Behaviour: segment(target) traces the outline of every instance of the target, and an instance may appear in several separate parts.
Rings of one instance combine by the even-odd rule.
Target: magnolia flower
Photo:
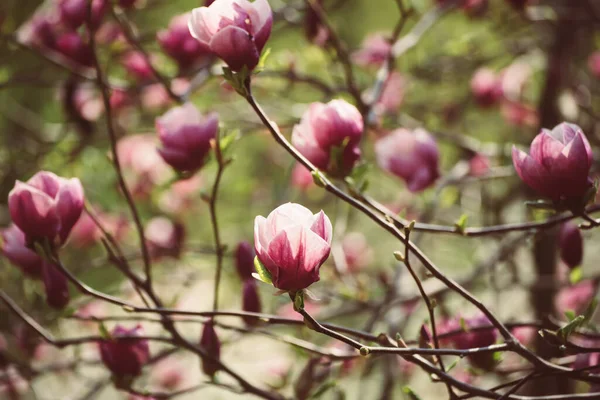
[[[416,192],[421,191],[433,184],[439,176],[439,153],[437,145],[434,139],[429,133],[422,129],[418,129],[412,132],[406,129],[400,128],[381,139],[376,142],[375,149],[378,164],[382,169],[386,170],[403,179],[407,184],[408,189],[412,192]]]
[[[592,151],[588,141],[581,129],[576,124],[562,123],[552,130],[544,129],[536,136],[531,145],[529,155],[513,146],[512,157],[515,168],[520,178],[529,186],[540,194],[554,200],[558,200],[562,198],[582,198],[591,186],[591,182],[588,177],[593,159]]]
[[[559,234],[559,245],[561,258],[570,269],[581,265],[583,258],[583,238],[581,232],[577,226],[577,225],[572,222],[566,222],[561,227]]]
[[[299,291],[319,280],[319,268],[323,264],[330,254],[332,234],[332,226],[330,221],[323,211],[313,215],[311,211],[301,205],[292,203],[287,203],[280,206],[270,213],[268,217],[257,216],[255,220],[254,231],[255,250],[258,258],[271,275],[273,284],[278,289],[289,291]]]
[[[25,234],[28,239],[48,239],[53,243],[57,240],[60,245],[65,242],[72,228],[79,218],[83,209],[84,201],[84,193],[80,182],[78,178],[65,179],[45,170],[34,175],[26,184],[18,180],[9,194],[8,201],[9,211],[13,221]]]
[[[142,326],[138,325],[130,330],[118,325],[111,331],[111,338],[99,343],[99,348],[102,361],[107,368],[117,377],[130,376],[137,376],[141,374],[142,368],[150,358],[150,351],[147,339],[135,339],[145,334]]]
[[[258,64],[260,54],[271,32],[273,18],[271,9],[267,0],[257,0],[252,3],[247,0],[216,0],[207,7],[201,7],[193,9],[188,24],[191,35],[205,47],[228,64],[232,71],[240,71],[244,66],[251,70]]]

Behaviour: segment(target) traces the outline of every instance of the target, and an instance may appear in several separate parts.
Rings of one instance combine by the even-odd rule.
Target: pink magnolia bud
[[[473,95],[478,104],[483,107],[488,107],[498,103],[502,96],[502,81],[493,71],[487,68],[480,68],[474,74],[470,84]]]
[[[127,72],[133,77],[139,81],[149,81],[154,79],[154,73],[150,64],[146,57],[143,53],[136,51],[130,51],[124,55],[121,60],[124,67]]]
[[[43,262],[42,275],[46,296],[46,301],[49,306],[58,309],[63,309],[68,304],[70,297],[68,287],[68,278],[59,270],[57,266],[48,262]]]
[[[61,22],[69,28],[76,29],[87,22],[88,18],[88,0],[62,0],[58,6]],[[92,3],[91,18],[93,27],[98,27],[107,10],[108,6],[107,0],[93,0]]]
[[[126,337],[141,337],[145,335],[142,326],[138,325],[130,330],[118,325],[111,331],[111,338],[99,343],[99,350],[102,361],[107,368],[117,377],[131,376],[135,377],[140,375],[143,367],[150,358],[150,351],[147,339],[125,338]]]
[[[244,283],[243,288],[242,307],[242,311],[259,313],[262,311],[261,303],[255,281],[254,279],[247,279]],[[244,322],[249,326],[255,326],[259,321],[257,318],[251,317],[243,317]]]
[[[359,65],[366,66],[374,66],[378,67],[383,64],[392,50],[392,46],[389,41],[383,34],[377,33],[379,34],[372,34],[365,39],[360,50],[356,51],[352,56],[353,61]]]
[[[590,302],[596,291],[596,285],[592,279],[582,281],[572,286],[565,287],[558,292],[554,302],[558,313],[562,315],[567,311],[571,310],[578,314],[583,312]]]
[[[581,232],[577,226],[577,225],[571,222],[566,222],[561,227],[559,235],[560,256],[563,261],[570,268],[574,268],[580,265],[583,259],[583,238]]]
[[[123,109],[131,104],[132,100],[128,93],[124,90],[120,89],[115,89],[111,92],[110,99],[110,105],[111,109],[118,111]]]
[[[588,65],[589,69],[593,75],[597,78],[600,78],[600,51],[596,51],[589,57],[588,61]]]
[[[358,144],[361,138],[364,126],[361,114],[355,107],[344,100],[337,99],[325,104],[317,102],[312,104],[304,114],[299,124],[294,127],[291,139],[294,146],[310,161],[318,168],[337,176],[345,176],[350,172],[360,156],[360,151]]]
[[[490,170],[490,162],[489,158],[485,155],[480,153],[477,153],[471,157],[469,161],[469,175],[476,177],[480,177],[486,175]]]
[[[251,244],[246,241],[242,241],[237,245],[235,253],[235,263],[236,269],[242,281],[252,279],[252,275],[255,271],[254,264],[255,251]]]
[[[94,55],[88,42],[83,39],[79,33],[75,32],[67,32],[58,37],[56,44],[56,49],[66,57],[83,66],[91,66],[93,63]]]
[[[260,55],[271,32],[273,16],[268,0],[257,0],[252,3],[246,0],[217,0],[208,7],[193,8],[189,24],[189,29],[192,36],[213,53],[226,62],[232,71],[239,71],[245,66],[250,70],[254,69],[258,63]]]
[[[178,63],[181,68],[187,68],[206,56],[211,53],[197,40],[193,38],[188,27],[188,22],[190,13],[174,17],[171,21],[167,30],[160,31],[157,35],[158,41],[164,51]]]
[[[419,192],[432,185],[439,176],[439,153],[437,144],[432,136],[423,129],[417,129],[412,132],[406,129],[399,128],[376,142],[375,149],[377,160],[380,167],[403,179],[411,192]]]
[[[218,116],[215,112],[204,117],[192,103],[187,103],[182,106],[175,107],[156,120],[156,127],[162,146],[158,151],[164,161],[180,172],[193,172],[201,168],[211,148],[210,141],[216,137],[218,130]]]
[[[257,215],[254,226],[254,240],[255,250],[259,259],[272,276],[273,285],[279,289],[289,291],[298,291],[306,288],[319,279],[319,268],[323,264],[330,254],[332,235],[332,226],[330,221],[323,211],[313,215],[311,211],[301,205],[292,203],[286,203],[273,210],[266,218]]]
[[[214,327],[214,322],[211,320],[204,324],[204,325],[200,341],[200,345],[208,354],[208,355],[217,360],[220,360],[220,350],[221,344]],[[202,369],[205,374],[211,377],[213,377],[220,367],[217,363],[204,357],[202,360]]]
[[[61,244],[65,242],[72,228],[80,216],[83,209],[84,201],[83,189],[78,178],[65,179],[47,171],[40,171],[25,183],[17,181],[13,189],[9,194],[8,202],[10,214],[13,221],[25,234],[28,239],[48,239],[53,243],[58,236],[58,243]]]
[[[168,257],[178,258],[180,256],[185,236],[185,227],[180,223],[175,223],[165,217],[155,217],[149,221],[144,232],[147,243],[151,256],[155,258]]]
[[[153,381],[156,381],[161,388],[167,389],[172,391],[181,387],[186,377],[187,367],[173,359],[169,358],[159,363],[153,368],[152,373]]]
[[[590,145],[581,128],[574,124],[562,123],[551,130],[543,129],[532,142],[529,155],[513,146],[512,156],[515,169],[522,180],[529,186],[540,194],[554,200],[565,198],[581,199],[592,185],[588,177],[593,159],[593,155]]]
[[[43,259],[32,250],[26,246],[26,240],[25,235],[16,225],[12,224],[8,228],[3,229],[1,233],[3,241],[2,246],[2,254],[12,263],[23,271],[27,275],[33,278],[41,278]]]
[[[313,177],[309,169],[308,169],[300,163],[296,163],[292,171],[291,178],[291,184],[301,190],[304,191],[314,185]]]

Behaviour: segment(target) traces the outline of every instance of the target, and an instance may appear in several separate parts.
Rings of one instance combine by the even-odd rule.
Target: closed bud
[[[243,311],[249,312],[260,313],[262,310],[261,303],[255,281],[254,279],[248,279],[244,282],[243,289],[243,298],[242,307]],[[249,326],[255,326],[259,321],[256,317],[243,317],[244,322]]]
[[[174,17],[169,24],[168,29],[160,31],[157,35],[157,39],[161,47],[169,56],[175,60],[182,69],[188,68],[211,53],[207,48],[198,41],[193,38],[188,27],[189,14],[185,14]]]
[[[122,56],[122,63],[126,71],[133,77],[139,81],[143,82],[152,80],[154,77],[154,73],[149,61],[143,53],[136,51],[131,51]]]
[[[43,280],[46,297],[46,303],[51,307],[57,309],[63,309],[69,302],[70,298],[68,286],[68,278],[60,271],[58,266],[48,262],[44,262],[42,270],[42,280]]]
[[[355,107],[344,100],[336,99],[326,104],[317,102],[312,104],[302,117],[301,121],[293,129],[291,140],[293,145],[310,161],[318,168],[335,176],[343,177],[350,172],[360,157],[360,149],[358,145],[362,135],[364,124],[361,114]]]
[[[82,38],[80,34],[76,32],[67,32],[58,37],[56,44],[56,49],[66,57],[83,66],[92,66],[94,59],[94,54],[88,42]]]
[[[235,263],[236,269],[242,281],[245,281],[252,278],[252,274],[255,272],[254,263],[255,251],[251,244],[246,241],[242,241],[237,245],[235,252]]]
[[[119,378],[132,377],[140,376],[143,367],[148,361],[150,357],[150,351],[147,339],[140,339],[136,338],[144,335],[144,329],[139,325],[131,329],[127,329],[118,325],[111,331],[111,337],[99,343],[99,350],[102,361],[107,368],[111,371],[113,375]]]
[[[476,71],[470,83],[472,93],[478,105],[485,107],[489,107],[498,103],[501,98],[503,93],[502,88],[502,80],[491,70],[487,68],[481,68]]]
[[[182,223],[172,221],[165,217],[155,217],[148,222],[144,232],[150,254],[154,258],[168,257],[179,258],[185,237],[185,228]]]
[[[559,239],[560,255],[563,262],[570,268],[574,268],[582,264],[581,263],[583,258],[583,238],[581,232],[577,226],[577,225],[571,222],[566,222],[561,227],[559,235]]]
[[[50,172],[40,171],[25,183],[17,181],[13,190],[9,193],[8,204],[11,217],[14,223],[24,232],[28,242],[32,240],[47,239],[54,243],[61,244],[65,242],[72,228],[80,216],[84,205],[84,198],[83,189],[78,178],[65,179]]]
[[[530,148],[530,155],[513,146],[512,157],[515,168],[520,178],[530,187],[540,194],[553,200],[567,199],[582,200],[592,185],[591,181],[588,176],[593,160],[593,154],[589,143],[581,129],[577,125],[565,123],[556,126],[552,131],[545,129],[535,137]]]
[[[215,138],[218,132],[218,116],[215,112],[204,117],[194,105],[186,102],[183,106],[175,107],[156,120],[156,127],[162,147],[157,150],[164,161],[179,172],[194,172],[202,167],[211,148],[210,141]]]
[[[271,32],[273,18],[271,9],[268,0],[257,0],[252,3],[246,0],[217,0],[208,6],[193,9],[188,25],[191,35],[205,47],[224,61],[232,71],[239,71],[244,67],[252,71],[257,65],[262,51]]]
[[[221,345],[219,339],[215,330],[213,321],[211,320],[204,324],[204,325],[200,341],[200,345],[207,353],[211,357],[216,360],[220,360],[220,349]],[[213,377],[220,368],[219,364],[207,358],[202,358],[202,369],[205,374],[211,377]]]
[[[375,150],[378,164],[383,169],[399,177],[405,181],[410,192],[419,192],[432,185],[439,176],[439,153],[437,144],[432,136],[422,128],[411,132],[407,129],[399,128],[375,143]]]
[[[298,291],[306,288],[320,279],[319,270],[321,266],[329,256],[331,248],[332,232],[332,226],[330,221],[323,211],[313,215],[311,211],[301,205],[292,203],[287,203],[280,206],[270,213],[267,218],[260,216],[255,217],[254,232],[254,240],[255,250],[258,258],[271,275],[273,285],[280,290],[291,291]]]
[[[12,224],[8,228],[3,229],[1,233],[3,241],[2,246],[2,254],[13,264],[21,269],[23,273],[33,278],[41,278],[42,266],[43,261],[41,257],[34,252],[34,251],[27,247],[25,235],[16,225]]]
[[[600,79],[600,51],[596,51],[589,57],[588,62],[588,66],[590,71],[595,77]]]
[[[88,18],[88,14],[89,0],[62,0],[58,6],[59,13],[61,22],[70,29],[76,29],[87,22]],[[104,16],[107,10],[108,6],[107,0],[93,0],[92,3],[91,15],[92,27],[98,27]]]

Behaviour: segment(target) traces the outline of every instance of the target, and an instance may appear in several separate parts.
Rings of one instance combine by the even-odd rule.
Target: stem
[[[218,191],[223,172],[227,164],[223,159],[223,157],[220,146],[219,134],[217,134],[214,142],[214,149],[218,165],[217,173],[215,179],[212,189],[211,196],[209,200],[209,205],[210,215],[216,249],[216,272],[214,286],[213,311],[217,311],[221,276],[222,272],[224,248],[221,242],[216,208],[218,195]]]

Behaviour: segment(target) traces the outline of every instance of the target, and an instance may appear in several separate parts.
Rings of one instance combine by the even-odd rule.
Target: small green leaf
[[[257,74],[263,71],[265,67],[266,61],[269,56],[271,52],[271,48],[268,48],[264,50],[260,56],[259,61],[253,72],[255,74]]]
[[[581,281],[583,275],[581,267],[577,267],[573,269],[572,269],[569,274],[569,280],[571,284],[575,284]]]
[[[457,358],[455,361],[446,368],[446,372],[448,372],[452,370],[460,362],[461,358]]]
[[[577,315],[576,315],[574,311],[570,310],[566,311],[564,313],[568,320],[569,321],[571,321],[575,319]]]
[[[454,224],[456,231],[464,235],[466,227],[468,218],[469,217],[465,214],[463,214]]]
[[[319,170],[315,170],[311,172],[311,174],[313,178],[314,183],[318,186],[323,188],[326,186],[320,171]]]
[[[253,274],[254,277],[268,284],[272,284],[272,277],[268,270],[266,269],[262,263],[258,258],[259,257],[255,257],[254,261],[254,265],[255,269],[257,272],[257,274]]]
[[[222,155],[226,152],[239,136],[239,130],[234,130],[231,132],[223,136],[219,139],[220,148]]]
[[[112,339],[112,337],[110,333],[107,329],[104,323],[105,322],[100,322],[99,327],[100,336],[106,339]]]
[[[304,292],[305,291],[302,290],[295,292],[293,296],[293,306],[295,311],[299,312],[299,311],[304,309]]]
[[[406,395],[406,397],[410,400],[422,400],[422,398],[418,395],[408,386],[404,386],[402,389],[402,390]]]

